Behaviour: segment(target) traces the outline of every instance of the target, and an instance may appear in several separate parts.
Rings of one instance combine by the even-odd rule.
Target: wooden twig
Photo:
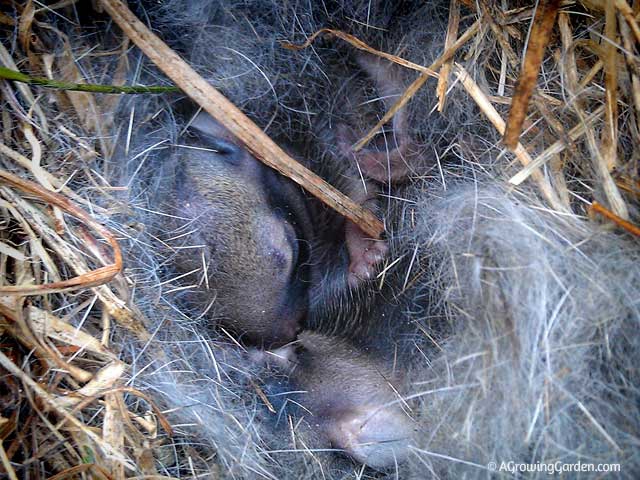
[[[234,105],[212,86],[208,83],[158,37],[154,34],[119,0],[101,0],[100,3],[123,31],[169,78],[206,111],[222,124],[235,136],[260,160],[300,185],[323,202],[358,225],[361,229],[373,238],[379,238],[384,229],[383,223],[368,210],[357,204],[312,172],[290,157]]]
[[[514,92],[503,141],[506,147],[513,150],[517,145],[527,113],[528,105],[531,97],[536,86],[536,82],[545,51],[556,17],[559,6],[561,0],[541,0],[534,18],[523,66]]]
[[[611,221],[628,232],[640,238],[640,228],[628,221],[620,217],[604,207],[597,202],[594,201],[588,210],[598,213]]]
[[[249,380],[251,385],[267,408],[268,409],[270,413],[275,414],[278,412],[277,411],[269,400],[268,398],[258,384],[256,384],[253,380]]]

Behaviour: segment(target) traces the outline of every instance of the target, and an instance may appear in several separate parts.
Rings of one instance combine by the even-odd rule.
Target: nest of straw
[[[145,320],[132,299],[133,285],[127,275],[116,236],[98,222],[127,210],[114,195],[123,187],[109,185],[100,173],[102,161],[114,152],[108,132],[118,127],[113,114],[121,97],[66,89],[71,84],[86,84],[92,64],[100,64],[105,79],[113,86],[123,85],[128,77],[130,40],[117,29],[74,42],[50,24],[51,17],[72,13],[74,2],[58,2],[45,8],[30,0],[0,10],[0,62],[6,69],[30,73],[25,82],[1,80],[2,104],[0,151],[0,385],[0,467],[9,478],[71,478],[78,475],[121,479],[134,474],[159,475],[154,447],[161,438],[170,442],[171,428],[150,397],[126,385],[128,365],[120,359],[119,345],[109,343],[115,329],[142,340],[149,338]],[[552,208],[590,215],[593,221],[607,221],[636,235],[640,130],[639,5],[620,0],[549,1],[516,9],[502,8],[506,2],[451,0],[449,26],[441,57],[432,66],[411,64],[395,56],[388,59],[417,71],[416,79],[400,101],[407,103],[418,88],[434,88],[426,79],[437,76],[438,108],[443,109],[451,86],[464,89],[496,131],[505,136],[504,170],[514,188],[523,183],[531,184]],[[456,60],[482,57],[482,76],[472,79]],[[369,49],[345,32],[327,32],[357,48]],[[461,16],[477,18],[468,30],[459,30]],[[488,45],[498,45],[490,56],[483,49]],[[58,83],[47,86],[47,78]]]

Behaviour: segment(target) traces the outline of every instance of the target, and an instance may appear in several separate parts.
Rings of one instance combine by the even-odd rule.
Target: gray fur
[[[443,183],[433,180],[434,154],[457,142],[495,145],[495,135],[481,123],[475,110],[452,94],[446,116],[428,115],[434,104],[433,88],[427,85],[410,105],[409,133],[418,147],[408,185],[383,185],[381,204],[389,226],[391,249],[388,262],[403,259],[388,270],[383,288],[375,282],[355,290],[346,288],[346,251],[335,237],[343,223],[319,207],[313,262],[318,267],[311,286],[309,327],[366,351],[353,357],[374,359],[368,367],[398,374],[398,390],[404,398],[391,400],[395,409],[400,403],[417,427],[407,440],[406,458],[378,472],[334,451],[320,432],[298,421],[305,415],[292,402],[313,405],[322,399],[322,393],[291,393],[297,387],[277,368],[267,368],[220,331],[210,329],[222,308],[193,298],[196,288],[182,289],[175,239],[187,226],[166,227],[178,163],[175,150],[186,121],[171,101],[142,99],[126,105],[122,117],[125,125],[134,109],[133,143],[111,159],[131,186],[128,201],[132,210],[112,219],[111,227],[127,236],[128,277],[136,281],[136,303],[147,316],[155,338],[146,346],[118,337],[125,359],[132,363],[131,384],[146,391],[166,409],[179,434],[160,463],[160,473],[184,477],[207,472],[213,478],[425,478],[427,471],[435,478],[492,478],[488,462],[622,463],[622,471],[610,478],[634,478],[640,470],[639,322],[640,279],[638,243],[579,218],[551,213],[531,194],[504,191],[500,176],[481,175],[478,171],[492,169],[495,158],[480,163],[467,151],[442,170]],[[379,48],[399,51],[415,62],[427,65],[438,53],[446,27],[446,2],[271,2],[266,0],[240,1],[169,1],[147,10],[151,22],[169,42],[274,138],[296,151],[307,164],[347,191],[355,174],[336,146],[336,126],[343,123],[362,133],[382,111],[372,84],[347,46],[327,39],[299,53],[281,49],[278,40],[301,41],[322,26],[342,28]],[[330,373],[350,362],[320,354],[311,366],[325,382],[350,381]],[[353,383],[356,399],[367,395],[369,385]],[[298,385],[313,377],[303,368],[296,373]],[[264,393],[277,413],[269,413],[258,392]],[[146,226],[142,231],[127,228],[132,219]]]
[[[414,373],[425,386],[414,385],[414,395],[419,395],[425,435],[415,443],[415,456],[439,474],[482,478],[488,476],[484,468],[490,461],[588,463],[621,463],[620,478],[631,478],[638,469],[639,398],[637,361],[640,345],[634,333],[639,326],[640,272],[635,266],[639,256],[638,245],[588,224],[584,219],[555,215],[529,197],[475,184],[452,187],[441,199],[428,198],[415,206],[422,216],[411,236],[418,239],[420,265],[432,279],[428,288],[436,286],[453,333],[440,342],[438,352],[427,363],[422,359],[413,365]],[[434,292],[418,287],[416,294],[433,296]],[[542,471],[530,478],[546,477]]]

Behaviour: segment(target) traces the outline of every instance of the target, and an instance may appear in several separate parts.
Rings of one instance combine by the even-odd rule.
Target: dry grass
[[[143,340],[149,337],[142,314],[130,303],[132,284],[120,273],[122,262],[116,238],[93,218],[108,218],[114,211],[96,206],[92,199],[97,194],[115,207],[114,188],[89,167],[95,158],[109,158],[113,148],[106,134],[115,124],[112,114],[120,97],[47,89],[3,81],[0,151],[0,335],[1,392],[0,401],[0,459],[8,478],[42,478],[54,471],[56,479],[79,477],[124,478],[136,471],[159,478],[152,452],[158,430],[171,430],[149,397],[126,386],[127,365],[119,359],[118,345],[109,345],[112,329],[124,329]],[[391,60],[421,73],[390,113],[391,117],[432,76],[439,76],[438,89],[441,109],[453,84],[461,85],[501,135],[507,129],[515,140],[513,154],[519,164],[506,164],[514,187],[531,181],[552,208],[579,213],[594,212],[594,221],[610,219],[637,236],[638,158],[640,147],[640,81],[638,9],[622,1],[561,2],[551,36],[542,28],[529,30],[536,8],[502,9],[502,1],[452,1],[449,31],[439,59],[430,66],[411,65],[396,57]],[[46,22],[50,15],[63,14],[68,2],[59,2],[46,9],[31,1],[15,2],[18,17],[0,13],[0,24],[9,39],[15,31],[17,46],[10,55],[8,45],[0,45],[0,62],[6,67],[72,82],[86,81],[68,39],[59,38],[68,48],[62,52],[49,52],[47,38],[63,35]],[[109,55],[113,69],[107,75],[115,85],[127,79],[127,39],[121,39],[121,47],[112,51],[101,45],[85,45],[83,63]],[[484,66],[486,83],[496,88],[491,95],[459,65],[464,46],[466,58],[486,57],[481,50],[488,40],[499,46]],[[533,42],[545,56],[522,65],[524,46]],[[531,75],[531,69],[540,70],[536,84],[515,89],[522,70]],[[124,396],[137,396],[146,401],[148,412],[128,410]],[[466,31],[459,31],[459,16],[475,15],[478,20]],[[506,117],[505,107],[512,103],[511,92],[518,92],[518,111]],[[384,118],[359,145],[363,146],[388,119]],[[357,41],[342,33],[329,31],[347,41]]]

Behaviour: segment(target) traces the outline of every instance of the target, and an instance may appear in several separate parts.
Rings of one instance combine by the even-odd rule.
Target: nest
[[[109,185],[101,171],[115,147],[108,133],[118,127],[114,113],[122,96],[101,94],[75,84],[88,84],[91,65],[99,65],[110,86],[124,85],[133,67],[128,63],[129,39],[116,30],[106,35],[93,35],[80,46],[51,24],[52,17],[72,15],[74,2],[58,2],[47,7],[30,1],[14,3],[0,15],[3,33],[0,56],[3,67],[30,75],[2,81],[2,138],[0,142],[0,262],[1,366],[0,456],[8,478],[71,478],[78,475],[117,479],[137,474],[159,476],[161,462],[154,447],[172,442],[172,428],[149,396],[126,385],[128,365],[122,361],[118,344],[111,344],[114,330],[146,342],[151,336],[144,315],[136,308],[135,283],[126,273],[116,234],[102,225],[128,208],[118,198],[118,191],[127,187]],[[439,101],[435,108],[444,112],[449,92],[462,88],[504,140],[502,168],[513,187],[530,184],[552,209],[584,215],[637,235],[639,182],[640,114],[639,11],[621,0],[552,1],[506,10],[501,2],[452,0],[448,29],[441,56],[433,65],[419,65],[373,50],[345,32],[320,32],[414,70],[417,78],[395,107],[403,106],[419,88],[436,88]],[[476,58],[483,61],[476,66],[483,73],[472,78],[460,63]],[[460,18],[475,19],[467,29],[460,29]],[[499,46],[489,56],[485,45]],[[190,452],[176,447],[186,457]],[[437,77],[437,85],[427,79]]]

